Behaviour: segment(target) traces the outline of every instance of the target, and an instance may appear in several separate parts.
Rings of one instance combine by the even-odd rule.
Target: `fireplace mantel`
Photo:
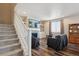
[[[40,31],[40,29],[38,28],[28,28],[28,30],[33,31]]]
[[[38,28],[28,28],[28,30],[31,37],[32,33],[37,33],[38,34],[38,38],[40,38],[40,29]]]

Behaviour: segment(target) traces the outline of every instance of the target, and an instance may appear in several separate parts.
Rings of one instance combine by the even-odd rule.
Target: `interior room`
[[[13,3],[0,3],[0,56],[79,56],[79,3],[15,3],[17,4]]]
[[[79,16],[79,15],[74,16],[76,15],[65,18],[57,20],[47,21],[42,21],[41,28],[41,33],[42,31],[41,35],[40,33],[41,37],[39,40],[40,42],[38,43],[40,43],[37,48],[33,48],[32,51],[32,55],[35,56],[42,56],[40,55],[45,56],[78,56],[79,54],[79,50],[78,52],[79,48],[79,41],[78,40],[79,36],[78,32],[76,28],[78,28],[75,26],[79,26],[79,18],[78,20]],[[64,42],[62,41],[64,43],[62,43],[56,39],[58,38],[55,37],[60,35],[61,36],[61,40],[63,40],[64,38]],[[54,40],[56,40],[59,42],[61,43],[59,43],[58,43]],[[62,39],[63,35],[65,37]],[[57,44],[59,47],[56,47]],[[65,44],[65,45],[62,44],[66,43]],[[65,36],[66,34],[66,38]]]
[[[24,21],[24,22],[27,27],[29,31],[29,35],[30,37],[29,39],[31,43],[30,44],[32,45],[28,45],[31,47],[29,48],[31,52],[29,53],[33,56],[78,56],[79,54],[79,6],[78,8],[79,4],[71,3],[64,3],[66,4],[62,3],[28,3],[26,4],[17,4],[15,10],[17,14],[21,16],[21,17]]]
[[[79,26],[79,9],[78,11],[79,7],[78,6],[79,4],[64,4],[58,3],[60,4],[53,4],[55,3],[51,4],[44,4],[40,3],[42,4],[24,4],[28,7],[23,7],[26,8],[29,12],[30,13],[26,12],[27,15],[28,13],[31,18],[33,17],[34,20],[31,22],[29,22],[30,25],[28,26],[30,26],[32,31],[30,32],[32,33],[31,36],[32,34],[31,47],[32,49],[31,50],[32,56],[78,56],[79,54],[79,32],[78,34],[79,30],[78,28]],[[21,6],[23,6],[22,4]],[[36,22],[34,21],[36,20]]]

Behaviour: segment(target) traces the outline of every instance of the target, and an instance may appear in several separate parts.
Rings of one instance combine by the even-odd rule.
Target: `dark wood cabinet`
[[[69,24],[69,42],[72,43],[78,43],[79,45],[79,24]]]

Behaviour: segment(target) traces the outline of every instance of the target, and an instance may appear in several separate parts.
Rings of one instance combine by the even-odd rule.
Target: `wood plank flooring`
[[[40,42],[40,47],[37,49],[32,49],[32,56],[79,56],[79,46],[74,44],[70,44],[70,42],[67,47],[68,48],[66,48],[62,51],[57,52],[51,48],[47,47],[46,43],[47,45],[47,40],[45,39],[41,39]]]

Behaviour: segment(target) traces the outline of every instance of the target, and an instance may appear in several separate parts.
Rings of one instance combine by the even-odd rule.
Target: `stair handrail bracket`
[[[19,15],[15,13],[14,18],[14,26],[19,39],[21,44],[21,46],[23,50],[23,52],[25,56],[29,55],[29,49],[27,48],[29,48],[28,44],[29,46],[28,40],[29,42],[28,37],[28,30],[22,19]]]

